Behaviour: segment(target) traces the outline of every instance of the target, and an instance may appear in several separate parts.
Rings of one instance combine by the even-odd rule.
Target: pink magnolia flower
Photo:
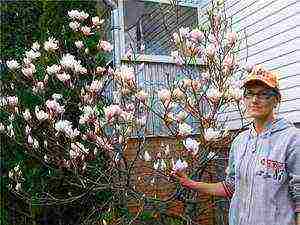
[[[171,93],[170,91],[166,89],[163,89],[158,92],[158,96],[161,100],[163,102],[169,102],[171,99]]]
[[[8,96],[6,99],[8,103],[8,105],[13,107],[17,105],[18,103],[18,97],[16,96]]]
[[[174,173],[177,172],[181,172],[185,170],[188,166],[187,162],[183,160],[183,161],[180,159],[178,159],[174,165],[173,163],[173,168],[172,168]]]
[[[195,29],[191,31],[190,34],[190,39],[194,42],[201,42],[204,38],[204,33],[201,31],[197,29]]]
[[[46,105],[48,109],[51,113],[57,114],[61,114],[65,112],[64,106],[62,106],[55,100],[47,100],[46,103]]]
[[[135,78],[134,69],[133,67],[126,66],[122,66],[120,69],[119,73],[118,73],[121,79],[125,82],[129,84],[133,83]]]
[[[227,54],[224,59],[223,63],[224,69],[225,67],[225,72],[227,72],[231,69],[230,68],[234,67],[235,63],[234,57],[231,55]]]
[[[199,149],[199,147],[200,143],[195,140],[191,138],[187,138],[184,142],[184,145],[187,150],[187,151],[192,153],[192,155],[196,155]]]
[[[105,116],[107,120],[107,121],[112,122],[113,118],[121,115],[122,111],[122,110],[119,105],[111,105],[105,108],[104,109]]]
[[[99,47],[106,52],[111,52],[113,50],[113,46],[108,42],[106,41],[102,41],[99,43]]]
[[[70,80],[71,79],[70,75],[65,73],[65,72],[61,73],[60,73],[56,75],[58,79],[59,80],[63,82],[66,82]]]
[[[104,23],[104,22],[103,18],[101,21],[100,19],[97,15],[96,17],[92,17],[92,22],[94,26],[98,26]]]
[[[208,47],[206,49],[206,53],[208,57],[213,57],[215,55],[216,51],[216,49],[214,45],[212,44],[208,45]]]
[[[84,27],[80,27],[82,28],[80,29],[82,33],[86,36],[90,36],[92,33],[91,32],[91,28],[87,26],[82,26]]]
[[[237,34],[235,32],[231,32],[227,34],[227,41],[230,46],[234,45],[236,43],[237,39]]]
[[[105,68],[98,66],[96,69],[96,73],[98,74],[102,74],[107,70]]]
[[[136,98],[143,102],[145,102],[147,100],[148,96],[148,94],[143,90],[139,91],[136,95]]]
[[[33,78],[33,74],[36,72],[35,65],[31,63],[26,66],[27,67],[22,68],[22,73],[28,78]]]
[[[179,37],[178,33],[173,33],[172,37],[173,35],[173,39],[175,43],[176,44],[180,43],[181,39],[180,41],[180,35]]]

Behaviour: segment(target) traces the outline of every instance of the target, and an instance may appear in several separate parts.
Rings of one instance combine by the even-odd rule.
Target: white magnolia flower
[[[1,122],[0,124],[0,132],[1,132],[5,131],[5,127]]]
[[[217,131],[212,128],[207,128],[209,129],[205,129],[204,132],[204,136],[207,141],[218,138],[219,137],[221,132],[219,131]]]
[[[22,113],[25,120],[28,121],[31,119],[31,114],[29,109],[24,109],[26,110]]]
[[[8,103],[6,97],[0,97],[0,107],[3,107],[7,105]]]
[[[9,60],[11,61],[7,61],[6,63],[9,69],[11,70],[15,70],[19,68],[19,63],[15,60]]]
[[[71,128],[72,128],[72,123],[70,121],[66,120],[58,120],[60,121],[56,122],[54,128],[55,126],[55,130],[57,130],[59,132],[63,132],[66,130],[64,129]]]
[[[75,41],[75,45],[78,49],[82,49],[84,46],[84,45],[83,41]]]
[[[47,73],[51,75],[52,74],[56,74],[60,72],[61,68],[61,67],[62,66],[58,65],[55,64],[51,66],[47,66],[47,70],[46,68]]]
[[[32,49],[30,50],[25,52],[26,57],[29,59],[35,59],[40,57],[41,55],[41,53]]]
[[[9,178],[11,178],[12,179],[14,175],[14,173],[11,169],[9,172]]]
[[[74,64],[74,72],[76,73],[83,74],[87,74],[87,69],[80,64],[79,65],[79,61],[77,64]]]
[[[18,182],[15,187],[16,192],[17,191],[20,191],[21,189],[21,183]]]
[[[13,131],[13,126],[11,123],[8,127],[7,125],[7,132],[8,136],[12,138],[13,137],[15,136],[14,129]]]
[[[36,106],[35,111],[36,117],[39,121],[43,121],[48,119],[49,117],[49,116],[45,111],[41,110],[40,111],[38,106]]]
[[[157,170],[159,169],[159,161],[155,161],[157,162],[154,162],[153,167],[156,171]]]
[[[162,158],[160,161],[160,168],[161,170],[165,170],[167,167],[167,166],[164,160]]]
[[[183,160],[183,161],[180,159],[178,159],[174,165],[173,163],[173,171],[175,172],[179,171],[177,172],[180,172],[186,169],[188,166],[187,162]]]
[[[52,97],[55,101],[59,101],[57,100],[62,99],[63,96],[60,94],[54,93],[52,96]]]
[[[69,81],[71,78],[72,77],[68,74],[64,72],[62,73],[56,74],[57,79],[63,82]]]
[[[74,31],[78,31],[79,27],[80,27],[80,23],[77,22],[77,21],[73,21],[69,23],[69,27]]]
[[[40,49],[40,46],[38,42],[34,42],[31,48],[32,50],[37,51]]]
[[[59,42],[55,39],[53,37],[49,37],[48,42],[47,40],[44,44],[44,49],[47,51],[54,51],[58,49],[59,47]]]
[[[186,28],[181,27],[179,30],[179,33],[182,38],[188,37],[189,33],[189,31],[190,31],[188,27]]]
[[[68,53],[64,55],[63,56],[61,60],[60,59],[60,63],[63,67],[67,68],[74,69],[75,65],[81,64],[77,61],[76,62],[75,56],[72,55]]]
[[[216,88],[210,88],[206,93],[207,97],[213,101],[217,101],[222,97],[222,93]]]
[[[147,152],[149,151],[145,151],[144,154],[144,160],[148,162],[149,161],[151,160],[151,157],[149,153]]]
[[[68,16],[72,19],[78,19],[80,17],[81,13],[77,10],[70,10],[72,11],[68,11]]]
[[[28,125],[26,125],[25,130],[26,135],[29,135],[31,132],[31,127]]]
[[[48,146],[48,144],[47,140],[43,140],[45,141],[43,143],[45,148],[49,147]]]
[[[188,152],[190,152],[194,155],[196,155],[199,149],[199,147],[200,143],[195,140],[191,138],[187,138],[184,142],[184,145]]]
[[[84,12],[85,11],[81,11],[77,18],[77,19],[82,20],[84,20],[88,18],[89,16],[89,14]]]
[[[186,135],[190,135],[192,132],[192,127],[186,123],[180,123],[179,126],[179,135],[186,136]]]

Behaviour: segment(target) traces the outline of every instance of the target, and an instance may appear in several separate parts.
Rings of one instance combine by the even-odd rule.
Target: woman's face
[[[245,100],[247,114],[251,117],[255,119],[262,119],[266,118],[272,114],[275,107],[278,103],[278,97],[276,97],[276,92],[272,89],[267,86],[260,84],[251,84],[253,85],[246,86],[246,88],[244,94],[244,102]]]

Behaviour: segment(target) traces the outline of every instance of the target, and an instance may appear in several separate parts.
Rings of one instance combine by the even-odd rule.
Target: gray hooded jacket
[[[294,125],[283,118],[280,118],[269,124],[264,132],[258,135],[255,131],[253,127],[239,134],[232,144],[229,157],[229,162],[226,179],[223,183],[224,187],[228,194],[232,196],[229,215],[229,225],[295,225],[295,216],[296,212],[300,212],[300,130],[295,128]]]

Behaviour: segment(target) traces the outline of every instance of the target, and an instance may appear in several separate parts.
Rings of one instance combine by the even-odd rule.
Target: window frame
[[[118,37],[119,43],[119,51],[118,51],[120,55],[120,62],[125,62],[130,60],[126,57],[125,41],[125,37],[124,6],[124,1],[127,1],[125,0],[118,0],[118,9],[119,23],[120,27],[119,38]],[[163,63],[166,63],[175,64],[174,60],[171,56],[167,55],[163,55],[143,54],[137,54],[136,57],[136,61],[139,62]],[[198,9],[197,10],[197,20],[198,24],[200,23],[201,13],[202,8],[203,10],[203,5],[195,4],[197,3],[178,2],[178,5],[183,6],[185,6]],[[147,2],[162,3],[167,4],[171,4],[170,0],[141,0],[139,1]],[[195,63],[200,65],[204,63],[200,59]]]

